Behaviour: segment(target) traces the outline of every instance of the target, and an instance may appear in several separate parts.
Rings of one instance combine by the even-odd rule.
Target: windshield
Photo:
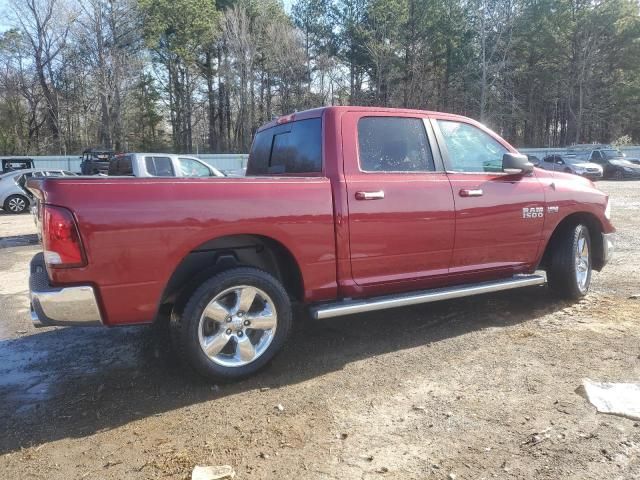
[[[607,150],[603,150],[602,152],[606,159],[617,159],[624,158],[624,155],[619,150],[615,149],[609,149]]]

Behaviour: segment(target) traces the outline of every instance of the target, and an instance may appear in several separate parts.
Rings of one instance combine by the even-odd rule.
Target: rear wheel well
[[[163,292],[159,308],[159,317],[166,317],[173,311],[181,311],[192,293],[205,281],[216,273],[236,267],[254,267],[269,273],[279,281],[293,300],[302,301],[304,294],[304,287],[301,273],[295,258],[285,246],[271,238],[255,235],[233,235],[210,240],[202,244],[190,252],[176,268]]]
[[[547,244],[540,264],[540,268],[547,269],[550,261],[551,253],[556,246],[559,238],[567,232],[569,228],[582,224],[588,228],[591,239],[592,259],[593,269],[599,271],[604,265],[604,250],[602,234],[603,228],[599,219],[593,214],[586,212],[578,212],[567,216],[557,225]]]

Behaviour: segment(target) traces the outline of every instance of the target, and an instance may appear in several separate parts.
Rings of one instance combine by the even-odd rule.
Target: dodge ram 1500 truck
[[[36,326],[148,324],[168,317],[176,350],[199,372],[212,380],[244,378],[266,365],[283,346],[292,326],[292,301],[306,305],[314,318],[319,319],[548,283],[551,292],[574,300],[587,294],[593,269],[600,270],[608,261],[613,245],[609,198],[584,177],[536,169],[505,140],[473,120],[450,114],[412,110],[329,106],[282,117],[258,129],[250,153],[246,178],[44,178],[28,182],[38,200],[35,212],[44,250],[31,261],[30,291],[32,318]]]

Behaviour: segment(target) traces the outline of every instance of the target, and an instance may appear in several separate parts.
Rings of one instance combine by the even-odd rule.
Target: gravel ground
[[[595,274],[590,296],[576,304],[558,302],[542,287],[319,322],[299,321],[288,347],[263,374],[234,385],[212,386],[185,372],[157,343],[151,328],[99,329],[34,329],[28,319],[27,262],[38,249],[31,217],[0,214],[0,442],[0,478],[103,479],[189,478],[194,465],[232,465],[239,479],[301,478],[338,479],[493,479],[604,479],[640,478],[640,426],[630,419],[598,414],[579,393],[582,380],[640,381],[640,300],[629,297],[640,292],[639,235],[640,182],[600,182],[598,186],[612,195],[614,221],[619,231],[616,256],[601,274]]]

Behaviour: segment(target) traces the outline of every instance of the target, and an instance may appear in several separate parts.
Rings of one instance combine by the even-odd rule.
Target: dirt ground
[[[640,293],[640,214],[640,182],[598,183],[613,198],[613,219],[619,231],[615,257],[602,273],[594,275],[591,294],[578,304],[558,302],[542,287],[320,322],[298,321],[290,343],[267,370],[254,378],[232,385],[211,385],[188,373],[155,343],[151,328],[101,329],[34,329],[29,321],[27,293],[28,260],[39,249],[31,217],[0,214],[0,473],[2,479],[108,479],[189,478],[194,465],[232,465],[238,479],[503,479],[640,479],[640,424],[624,418],[600,414],[576,391],[584,378],[611,381],[640,381],[640,299],[629,298]]]

